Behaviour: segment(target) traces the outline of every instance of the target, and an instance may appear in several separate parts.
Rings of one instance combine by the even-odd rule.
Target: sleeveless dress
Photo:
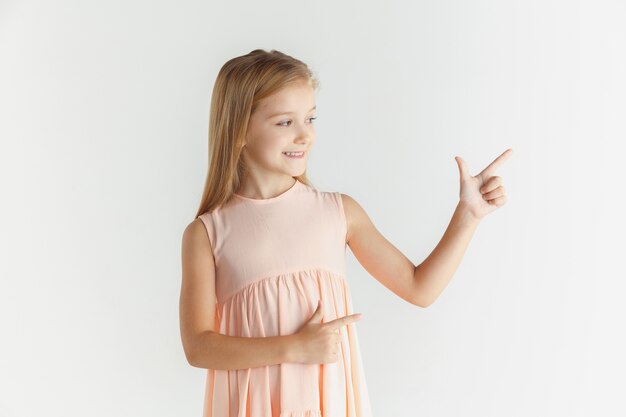
[[[253,199],[236,194],[224,205],[200,216],[212,245],[216,268],[216,330],[225,335],[245,337],[264,337],[294,334],[312,315],[321,299],[322,323],[354,313],[346,272],[345,258],[347,223],[339,192],[323,192],[296,180],[292,187],[278,196],[267,199]],[[363,370],[355,322],[340,327],[340,341],[338,361],[326,364],[284,363],[253,368],[232,370],[207,370],[203,417],[372,417],[365,377]]]

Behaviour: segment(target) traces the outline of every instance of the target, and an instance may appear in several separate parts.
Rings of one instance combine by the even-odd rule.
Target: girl
[[[433,303],[451,278],[480,219],[506,202],[501,180],[492,174],[511,152],[510,148],[476,177],[471,177],[463,160],[457,158],[461,175],[460,202],[442,239],[430,256],[417,267],[379,233],[361,206],[347,194],[317,190],[306,177],[306,163],[315,141],[315,94],[320,84],[305,63],[280,52],[257,49],[225,63],[217,77],[212,94],[209,133],[209,168],[203,196],[195,219],[184,229],[182,245],[182,282],[180,298],[181,337],[187,360],[193,366],[207,369],[203,417],[372,417],[355,324],[362,315],[354,313],[345,268],[345,252],[348,245],[364,268],[391,291],[415,306],[426,307]]]

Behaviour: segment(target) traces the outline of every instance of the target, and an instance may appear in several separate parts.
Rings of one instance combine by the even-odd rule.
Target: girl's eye
[[[290,120],[288,121],[287,121],[279,123],[280,126],[285,126],[285,123],[287,123],[291,124],[291,120]],[[311,117],[308,119],[312,121],[311,122],[316,119],[318,118],[316,117]]]

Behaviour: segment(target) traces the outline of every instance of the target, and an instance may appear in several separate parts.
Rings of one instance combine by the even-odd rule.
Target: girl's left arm
[[[428,257],[420,264],[416,266],[378,231],[362,207],[351,197],[345,194],[341,194],[347,221],[347,242],[358,261],[369,273],[386,287],[403,299],[417,306],[427,307],[435,301],[448,284],[457,268],[478,224],[484,216],[505,204],[506,200],[505,191],[500,177],[494,175],[497,168],[512,153],[512,149],[508,149],[476,176],[471,176],[464,160],[457,158],[461,179],[460,199],[449,225],[440,241]]]

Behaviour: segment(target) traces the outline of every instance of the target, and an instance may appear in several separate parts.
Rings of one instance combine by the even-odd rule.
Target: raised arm
[[[425,302],[417,291],[414,278],[416,267],[404,254],[391,243],[378,231],[365,211],[357,201],[347,194],[341,194],[347,225],[347,243],[356,258],[366,271],[388,289],[406,301],[417,306],[424,306]]]
[[[341,194],[347,222],[347,242],[358,261],[375,278],[400,297],[416,306],[427,307],[435,301],[448,284],[459,265],[477,226],[483,217],[507,203],[501,177],[495,175],[495,170],[513,153],[511,148],[504,152],[476,176],[471,176],[464,160],[460,156],[457,160],[460,173],[460,198],[451,220],[442,238],[432,252],[423,262],[416,266],[394,246],[381,235],[361,206],[350,196]]]
[[[457,207],[450,223],[440,242],[429,256],[420,264],[416,266],[378,231],[363,208],[349,195],[341,194],[348,226],[347,242],[359,263],[378,281],[401,298],[414,305],[425,308],[433,303],[448,283],[456,269],[478,222],[474,222],[461,205]]]

